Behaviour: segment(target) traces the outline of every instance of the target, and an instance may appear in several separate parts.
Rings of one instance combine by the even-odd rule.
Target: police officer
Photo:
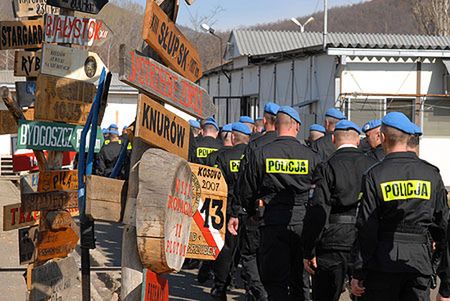
[[[233,188],[237,179],[241,160],[252,133],[248,126],[240,122],[232,123],[232,135],[233,148],[220,152],[217,158],[216,163],[221,170],[228,187],[228,194],[233,196]],[[213,264],[214,278],[214,286],[211,291],[211,295],[218,300],[226,300],[226,290],[230,280],[230,271],[234,261],[233,256],[236,247],[237,237],[232,235],[227,230],[225,237],[225,244],[218,257]],[[228,222],[231,209],[227,208],[227,222]],[[230,207],[231,203],[228,203],[228,207]]]
[[[96,174],[101,176],[108,177],[110,176],[119,156],[122,147],[122,143],[119,137],[119,133],[117,129],[110,129],[109,132],[109,142],[102,147],[98,155],[97,159],[97,163]],[[121,175],[122,179],[124,175],[124,170],[123,170]]]
[[[262,133],[264,129],[264,122],[263,118],[260,117],[255,120],[255,127],[254,132],[257,133]]]
[[[206,165],[213,167],[217,167],[216,161],[219,154],[223,152],[232,148],[233,147],[232,138],[232,125],[231,123],[223,126],[220,131],[220,138],[223,144],[222,148],[217,151],[212,153],[208,155],[206,162]]]
[[[190,128],[194,138],[196,138],[201,135],[201,128],[200,124],[197,120],[191,119],[189,122]]]
[[[420,142],[420,137],[421,137],[423,133],[420,127],[413,123],[414,133],[414,135],[411,135],[408,141],[407,146],[408,151],[415,152],[417,156],[419,156]]]
[[[304,300],[301,286],[302,281],[303,269],[300,238],[311,184],[313,171],[320,160],[315,153],[296,139],[301,126],[301,122],[298,112],[290,107],[284,106],[279,109],[276,122],[276,127],[279,137],[269,144],[255,150],[254,155],[249,160],[248,165],[243,174],[243,183],[240,187],[241,201],[250,202],[245,207],[251,208],[259,199],[265,204],[261,232],[261,275],[264,286],[267,291],[269,300]]]
[[[386,153],[385,159],[371,168],[364,176],[362,181],[363,199],[358,211],[357,222],[356,264],[352,282],[352,291],[354,295],[362,297],[357,300],[429,300],[432,270],[431,257],[431,239],[439,246],[446,246],[448,208],[446,191],[438,168],[418,158],[415,153],[406,151],[409,137],[415,133],[412,123],[403,113],[390,112],[382,120],[382,143]]]
[[[449,247],[450,241],[450,224],[449,222],[447,232],[447,247],[446,252],[443,250],[441,250],[442,256],[440,259],[440,264],[439,268],[437,272],[441,281],[440,282],[439,292],[436,298],[436,301],[450,301],[450,245]],[[438,248],[443,246],[437,246]]]
[[[252,133],[254,133],[255,123],[255,122],[251,117],[247,116],[242,116],[239,118],[239,122],[243,123],[249,127]]]
[[[304,254],[304,262],[305,268],[313,277],[313,301],[338,301],[348,272],[348,264],[351,259],[350,254],[356,235],[356,212],[360,199],[360,191],[362,176],[367,169],[378,161],[365,155],[358,147],[360,140],[359,135],[362,130],[354,123],[347,120],[337,122],[333,137],[333,141],[337,149],[328,161],[322,163],[315,169],[313,181],[316,186],[305,219],[305,224],[303,232]]]
[[[383,160],[384,156],[385,156],[383,148],[381,142],[381,135],[380,131],[381,125],[381,120],[371,120],[363,126],[362,130],[365,134],[367,143],[368,143],[371,149],[367,153],[367,155],[379,161]]]
[[[334,152],[336,150],[331,138],[335,128],[337,122],[346,118],[342,112],[335,108],[331,108],[326,111],[324,125],[325,125],[326,133],[323,137],[311,143],[311,147],[314,151],[318,153],[323,161],[327,160]]]
[[[243,178],[244,171],[248,163],[248,158],[252,157],[255,150],[268,144],[275,140],[277,137],[275,126],[276,116],[280,107],[272,102],[268,102],[264,107],[264,112],[263,119],[265,131],[263,135],[250,141],[244,153],[244,157],[241,161],[240,169],[237,182],[234,188],[234,195],[228,199],[231,205],[231,217],[228,226],[228,231],[234,235],[238,235],[238,227],[240,232],[241,250],[241,259],[243,270],[243,279],[245,283],[246,294],[248,300],[255,300],[262,301],[267,300],[267,294],[261,281],[258,265],[258,251],[260,243],[260,233],[259,228],[261,221],[261,216],[255,211],[259,204],[243,201],[252,207],[242,209],[239,197],[239,192],[240,186],[245,185]],[[239,215],[242,217],[239,228]],[[245,210],[247,214],[241,214]]]
[[[326,133],[326,131],[324,127],[318,124],[312,124],[309,128],[309,137],[305,140],[306,144],[309,146],[315,141],[323,137]]]
[[[192,143],[189,157],[189,161],[195,163],[205,165],[207,160],[208,155],[219,150],[223,146],[220,140],[217,139],[219,131],[219,127],[213,118],[210,118],[203,122],[202,129],[202,136],[198,136],[195,140],[195,143]]]

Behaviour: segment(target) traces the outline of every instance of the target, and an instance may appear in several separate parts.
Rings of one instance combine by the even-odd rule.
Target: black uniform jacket
[[[111,142],[108,144],[103,146],[100,151],[97,158],[97,165],[96,174],[101,176],[108,177],[110,176],[120,154],[122,146],[122,142],[120,140],[115,142]]]
[[[245,200],[254,205],[258,199],[262,199],[266,205],[263,218],[265,225],[296,225],[302,223],[305,213],[305,207],[311,187],[312,178],[312,174],[320,159],[315,153],[295,138],[286,136],[276,138],[273,142],[255,150],[252,157],[247,158],[249,165],[245,168],[240,189],[240,194],[241,200]]]
[[[332,141],[332,133],[327,133],[322,137],[311,143],[311,146],[310,146],[312,150],[318,153],[322,161],[325,161],[335,152],[336,148]]]
[[[382,145],[380,144],[374,149],[372,149],[366,153],[366,155],[378,161],[380,161],[384,159],[385,155]]]
[[[220,140],[207,136],[198,136],[195,140],[193,144],[191,145],[192,149],[190,152],[189,162],[206,165],[208,155],[222,148],[222,144]]]
[[[362,184],[363,192],[363,199],[358,211],[357,222],[358,236],[356,246],[357,258],[354,278],[364,279],[367,270],[397,273],[418,273],[424,275],[431,275],[431,244],[423,238],[429,236],[439,245],[446,246],[447,240],[447,224],[448,208],[446,191],[438,169],[425,161],[421,160],[412,152],[399,152],[386,155],[385,159],[375,165],[364,175]]]
[[[447,245],[447,251],[442,254],[443,255],[440,264],[439,270],[437,271],[441,281],[440,283],[439,292],[442,296],[447,298],[450,297],[450,246]],[[448,224],[447,235],[447,241],[449,245],[450,243],[450,223]]]
[[[210,153],[207,158],[206,161],[206,165],[209,166],[218,168],[217,167],[217,159],[220,154],[232,148],[232,146],[222,146],[222,148],[215,152]]]
[[[350,251],[356,237],[356,210],[361,198],[361,183],[363,174],[373,165],[377,163],[377,161],[367,156],[359,149],[351,147],[345,147],[338,150],[331,156],[329,160],[320,164],[314,172],[313,181],[315,188],[313,196],[307,209],[307,214],[305,220],[303,240],[304,242],[304,257],[310,259],[313,257],[313,251],[317,241],[317,247],[321,249],[328,250]],[[322,231],[322,234],[319,241],[318,240]]]

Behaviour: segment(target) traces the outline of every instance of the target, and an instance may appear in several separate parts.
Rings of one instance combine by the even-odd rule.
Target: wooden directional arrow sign
[[[99,56],[95,53],[84,50],[49,44],[44,44],[42,52],[42,60],[41,73],[44,74],[84,81],[95,82],[100,76],[102,70],[105,66]]]
[[[60,15],[47,14],[45,17],[45,41],[48,43],[67,43],[85,46],[101,45],[111,36],[112,32],[103,21],[95,19]]]
[[[25,49],[40,48],[42,44],[44,36],[44,23],[42,18],[35,20],[11,21],[0,21],[0,50],[15,49]]]
[[[28,211],[49,210],[53,210],[73,208],[78,207],[78,193],[75,189],[71,191],[63,191],[43,192],[29,193],[21,195],[22,210]]]
[[[15,16],[20,18],[25,17],[32,17],[44,15],[45,13],[58,14],[60,13],[60,9],[57,7],[53,7],[46,4],[46,0],[13,0],[13,5]]]
[[[150,47],[154,49],[165,63],[172,69],[193,82],[196,81],[202,77],[202,70],[201,61],[196,49],[182,33],[158,5],[155,1],[147,1],[143,25],[143,38]]]
[[[41,52],[25,51],[20,50],[15,52],[14,76],[37,77],[39,73],[41,66]]]
[[[216,109],[208,93],[201,87],[195,84],[178,74],[165,67],[152,59],[139,54],[134,50],[128,49],[125,45],[121,45],[120,50],[120,68],[119,79],[129,85],[139,89],[144,93],[151,97],[171,105],[189,114],[202,119],[216,114]]]
[[[78,190],[78,170],[53,170],[51,171],[39,172],[38,191],[41,192],[48,192],[62,190]]]
[[[20,149],[46,150],[63,151],[79,151],[79,142],[81,138],[82,127],[68,124],[37,121],[29,121],[21,120],[19,124],[17,148]],[[104,140],[100,127],[97,127],[97,137],[95,145],[95,152],[99,152],[103,144]],[[89,141],[86,141],[86,150],[88,150]]]
[[[47,3],[53,6],[54,6],[67,9],[79,11],[92,14],[98,14],[103,7],[108,3],[108,0],[70,0],[72,1],[66,0],[47,0]]]
[[[33,107],[35,102],[36,88],[36,81],[27,81],[25,82],[17,82],[15,83],[16,89],[16,97],[18,102],[21,107]]]
[[[20,202],[15,204],[7,205],[3,207],[3,231],[9,231],[23,228],[35,225],[37,225],[40,211],[29,211],[23,210]]]

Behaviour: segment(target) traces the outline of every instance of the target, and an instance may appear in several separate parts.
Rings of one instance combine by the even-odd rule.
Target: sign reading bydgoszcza
[[[188,157],[189,143],[189,133],[190,129],[189,125],[186,121],[175,114],[169,111],[162,106],[143,94],[139,94],[138,105],[135,133],[135,137],[139,137],[149,144],[163,149],[179,156],[185,159]]]
[[[103,7],[108,3],[108,0],[69,0],[47,0],[47,3],[53,6],[73,10],[84,12],[92,14],[98,14]]]
[[[40,48],[42,44],[44,36],[44,23],[42,18],[34,20],[12,21],[0,21],[0,50],[15,49],[23,49]]]
[[[25,51],[20,50],[15,52],[14,76],[37,77],[39,73],[41,66],[41,52]]]
[[[191,115],[201,118],[206,118],[215,114],[216,109],[208,93],[201,87],[193,83],[170,69],[147,57],[140,55],[134,50],[129,49],[124,45],[120,45],[120,68],[119,79],[129,85],[139,89],[144,93],[156,99],[171,105]]]
[[[61,151],[79,151],[79,142],[81,138],[82,127],[68,124],[37,121],[33,121],[19,120],[19,126],[17,144],[18,149],[48,150]],[[97,138],[95,144],[95,152],[99,152],[104,140],[101,130],[98,126],[97,131]],[[86,141],[86,150],[88,150],[89,141]]]
[[[147,1],[143,25],[143,38],[158,54],[161,58],[170,68],[179,73],[191,81],[194,82],[202,77],[202,70],[200,58],[195,47],[189,41],[176,26],[174,22],[168,17],[155,1]]]
[[[13,5],[15,16],[20,18],[25,17],[32,17],[44,15],[45,13],[58,14],[60,13],[60,8],[56,7],[46,4],[47,0],[13,0]]]

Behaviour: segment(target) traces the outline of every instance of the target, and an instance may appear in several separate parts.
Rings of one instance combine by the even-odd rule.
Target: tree
[[[422,33],[430,35],[435,35],[444,36],[450,34],[450,19],[449,15],[450,5],[450,0],[413,0],[413,7],[412,9],[418,25]]]

